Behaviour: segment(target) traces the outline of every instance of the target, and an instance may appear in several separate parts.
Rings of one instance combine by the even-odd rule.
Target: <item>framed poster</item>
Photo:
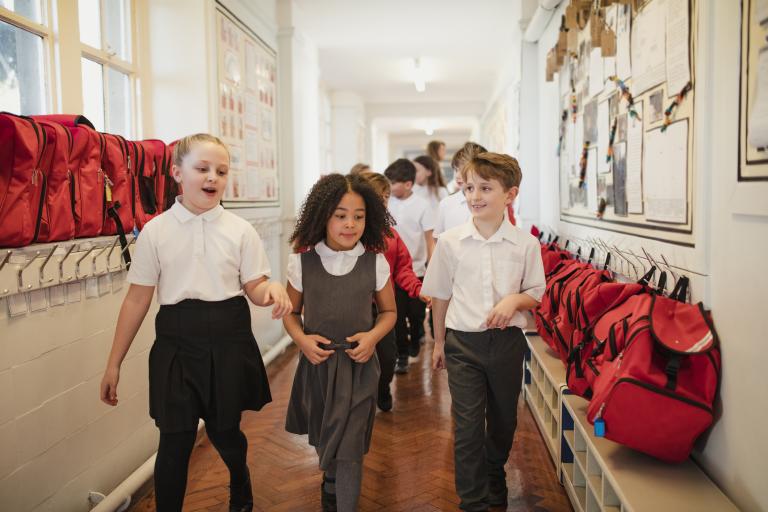
[[[227,201],[259,203],[276,203],[279,199],[279,187],[277,157],[276,112],[277,69],[275,52],[267,46],[253,33],[221,9],[216,10],[218,74],[218,124],[219,136],[229,145],[231,158],[230,178],[223,199]]]
[[[740,121],[738,181],[768,180],[768,44],[765,39],[768,35],[768,0],[742,0],[740,100]]]

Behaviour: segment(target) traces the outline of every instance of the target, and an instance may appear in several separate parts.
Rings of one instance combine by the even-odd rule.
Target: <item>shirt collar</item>
[[[181,200],[182,196],[177,196],[173,205],[170,210],[181,224],[185,223],[200,216],[204,220],[209,222],[215,220],[223,213],[224,209],[220,204],[213,208],[201,214],[197,215],[192,212],[182,205]]]
[[[324,241],[320,241],[314,246],[317,253],[322,257],[326,257],[338,255],[345,255],[354,257],[358,257],[364,254],[365,249],[361,242],[358,241],[355,246],[351,249],[346,251],[336,251],[330,248]]]
[[[518,234],[517,230],[509,221],[505,215],[504,219],[497,231],[490,237],[486,239],[479,233],[472,219],[470,219],[462,225],[459,235],[459,239],[462,240],[469,237],[484,242],[499,242],[503,240],[506,240],[514,244],[518,244]]]

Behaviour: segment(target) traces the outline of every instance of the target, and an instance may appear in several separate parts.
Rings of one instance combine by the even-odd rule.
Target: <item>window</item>
[[[83,112],[98,130],[132,137],[135,125],[134,106],[136,72],[132,57],[131,28],[131,0],[78,0],[78,13],[82,51]]]
[[[50,33],[50,28],[42,24],[45,20],[42,0],[0,0],[0,110],[24,115],[43,114],[49,112],[47,68]]]

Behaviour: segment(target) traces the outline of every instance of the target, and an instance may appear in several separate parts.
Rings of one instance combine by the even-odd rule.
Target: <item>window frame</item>
[[[130,133],[126,134],[130,139],[136,137],[139,132],[138,124],[140,120],[138,103],[139,71],[136,63],[137,57],[137,26],[136,19],[137,13],[136,0],[125,0],[128,18],[128,32],[130,40],[128,46],[130,61],[124,60],[117,56],[117,52],[112,52],[91,46],[81,41],[79,34],[79,6],[76,2],[78,26],[78,37],[80,57],[88,59],[102,66],[102,82],[104,106],[104,131],[110,126],[108,102],[109,94],[109,84],[108,67],[127,75],[129,80],[130,110],[129,108]],[[109,0],[99,0],[99,10],[100,36],[102,49],[107,46],[105,28],[104,9],[105,5]],[[80,76],[82,76],[82,60],[80,60]],[[82,96],[82,83],[81,85],[81,98]]]
[[[44,92],[43,105],[46,112],[37,112],[43,114],[55,112],[58,107],[56,92],[58,87],[54,70],[55,57],[53,40],[54,36],[53,19],[53,0],[42,0],[41,5],[43,22],[39,23],[0,5],[0,20],[8,24],[42,38],[43,54],[43,66],[42,73],[44,77]]]

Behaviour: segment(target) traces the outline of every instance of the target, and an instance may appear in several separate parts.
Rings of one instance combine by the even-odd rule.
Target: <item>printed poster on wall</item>
[[[768,36],[768,0],[742,0],[742,9],[740,117],[739,181],[768,180],[768,44],[765,40]]]
[[[249,31],[220,11],[217,11],[217,42],[219,93],[218,109],[219,125],[219,136],[229,145],[231,158],[230,179],[223,199],[227,201],[250,202],[276,202],[279,197],[277,158],[277,143],[275,134],[276,114],[276,58],[274,53]]]

